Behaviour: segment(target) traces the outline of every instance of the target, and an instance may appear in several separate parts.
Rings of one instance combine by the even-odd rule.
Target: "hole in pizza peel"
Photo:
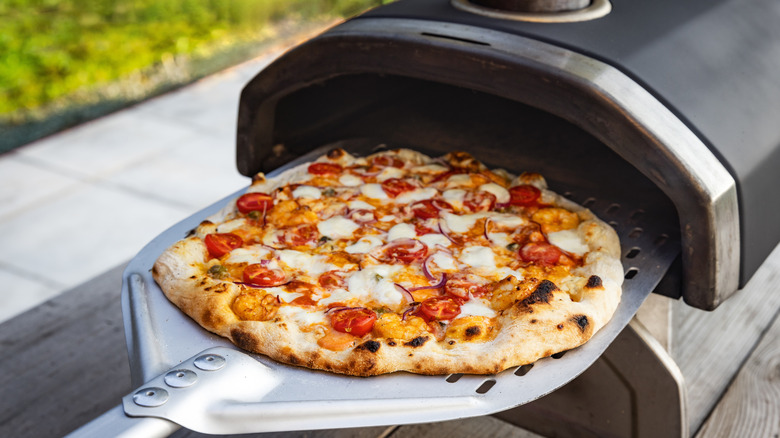
[[[462,374],[453,374],[449,376],[448,376],[446,380],[446,382],[450,383],[454,383],[458,381],[464,375]]]
[[[632,259],[636,257],[640,252],[640,248],[633,248],[626,254],[626,258],[628,259]]]
[[[624,278],[629,280],[634,278],[638,273],[638,269],[634,268],[630,268],[626,273]]]
[[[607,214],[613,214],[617,212],[620,208],[621,207],[620,204],[611,204],[606,211]]]
[[[639,209],[632,212],[629,218],[629,220],[633,221],[637,221],[638,220],[644,215],[645,211],[641,209]]]
[[[634,228],[628,235],[629,238],[636,238],[640,237],[644,229],[636,227],[638,228]]]
[[[667,241],[668,237],[666,234],[662,234],[655,239],[654,244],[654,245],[659,246],[663,245],[666,241]]]
[[[587,198],[582,204],[583,207],[590,208],[596,201],[596,199],[594,198]]]
[[[476,392],[479,394],[484,394],[488,392],[496,383],[496,380],[491,379],[484,382],[477,388]]]
[[[521,366],[513,373],[517,376],[524,376],[533,368],[533,364],[527,364],[522,366]]]

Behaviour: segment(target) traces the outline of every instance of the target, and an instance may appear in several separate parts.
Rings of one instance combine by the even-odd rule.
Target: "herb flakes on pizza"
[[[623,277],[617,233],[587,210],[548,190],[539,174],[512,175],[502,170],[490,170],[466,153],[456,152],[434,159],[412,150],[393,150],[359,158],[337,148],[313,162],[294,167],[271,179],[258,173],[247,192],[198,226],[193,235],[169,247],[154,264],[153,275],[168,299],[207,330],[227,338],[241,348],[266,355],[283,363],[363,377],[399,371],[427,374],[471,373],[491,374],[582,345],[610,320],[619,303]]]

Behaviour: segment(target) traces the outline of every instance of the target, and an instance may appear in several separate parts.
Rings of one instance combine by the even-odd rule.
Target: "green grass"
[[[382,2],[382,0],[1,0],[0,5],[0,129],[0,135],[27,125],[44,135],[52,129],[40,128],[60,117],[59,125],[66,126],[173,88],[231,64],[247,59],[265,43],[280,35],[298,29],[302,24],[351,15]],[[14,143],[39,136],[29,134]],[[8,136],[2,136],[0,142],[8,142]],[[9,148],[0,143],[0,152]]]

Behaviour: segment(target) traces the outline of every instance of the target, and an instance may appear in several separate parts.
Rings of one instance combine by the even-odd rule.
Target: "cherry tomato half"
[[[509,202],[511,205],[524,206],[531,206],[537,204],[541,196],[541,192],[537,187],[530,185],[520,185],[509,188],[510,198]]]
[[[398,239],[391,242],[385,246],[382,259],[381,261],[388,263],[394,263],[409,264],[417,260],[423,259],[427,256],[428,250],[427,246],[423,243],[417,240],[411,239]]]
[[[545,266],[549,266],[557,264],[564,253],[557,247],[548,243],[542,242],[530,242],[523,246],[519,251],[520,256],[523,261],[530,262]]]
[[[376,313],[368,308],[347,308],[333,310],[330,315],[332,327],[337,331],[351,334],[355,336],[362,337],[371,331],[377,318]]]
[[[461,276],[455,276],[452,278],[448,279],[444,289],[446,293],[457,298],[467,300],[469,299],[469,294],[476,297],[483,296],[486,292],[485,286],[477,284]]]
[[[489,211],[493,209],[496,203],[496,196],[491,193],[483,191],[478,191],[474,192],[468,192],[464,198],[463,204],[466,209],[472,212]]]
[[[380,167],[385,167],[404,168],[404,162],[397,158],[386,155],[381,155],[373,158],[371,163],[375,166]]]
[[[454,298],[445,296],[439,296],[426,299],[418,306],[417,314],[427,321],[451,320],[460,314],[460,304]]]
[[[243,245],[243,241],[241,237],[232,233],[215,233],[206,235],[204,241],[211,258],[219,258],[235,249],[240,247]]]
[[[403,193],[411,191],[416,188],[413,184],[408,181],[401,179],[395,178],[391,178],[382,182],[381,185],[382,188],[387,195],[394,198]]]
[[[423,219],[438,218],[440,210],[451,211],[453,210],[452,206],[446,202],[441,200],[433,200],[429,199],[427,200],[419,201],[411,206],[411,209],[414,216]]]
[[[346,279],[336,270],[323,273],[318,279],[318,284],[322,287],[326,289],[345,288],[346,284]]]
[[[323,162],[311,163],[308,168],[308,172],[314,175],[322,176],[331,175],[337,175],[341,173],[343,169],[341,165],[335,163]]]
[[[255,211],[266,211],[273,206],[273,198],[269,194],[257,192],[245,194],[238,198],[236,202],[237,207],[240,212],[246,214]]]
[[[244,269],[243,274],[243,281],[252,285],[262,287],[268,287],[277,286],[285,282],[286,276],[284,272],[280,269],[271,269],[261,265],[262,264],[251,264]]]
[[[304,224],[289,228],[284,231],[284,239],[290,246],[302,246],[317,239],[319,232],[316,226],[311,224]]]

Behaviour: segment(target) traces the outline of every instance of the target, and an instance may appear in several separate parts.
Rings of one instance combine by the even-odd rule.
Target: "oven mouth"
[[[545,7],[539,8],[535,11],[519,10],[515,8],[524,9],[524,5],[541,3],[545,2],[518,2],[494,0],[477,2],[473,0],[451,0],[451,4],[456,8],[463,11],[491,18],[509,20],[542,23],[564,23],[590,21],[601,18],[609,14],[612,8],[610,0],[592,0],[587,6],[574,9],[551,10],[537,10]],[[502,9],[506,5],[516,10]],[[547,2],[551,3],[561,3],[568,4],[567,2]]]

